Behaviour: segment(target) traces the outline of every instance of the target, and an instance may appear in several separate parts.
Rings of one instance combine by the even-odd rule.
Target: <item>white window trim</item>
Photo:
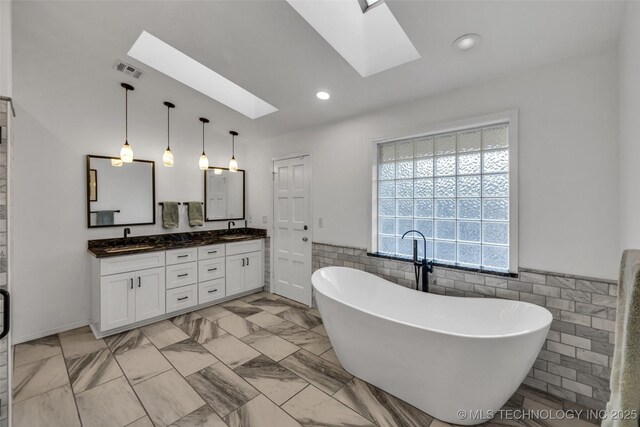
[[[430,126],[420,134],[373,139],[371,143],[372,163],[372,173],[371,238],[369,250],[372,253],[378,253],[378,148],[379,144],[387,142],[424,137],[478,127],[482,127],[507,122],[509,127],[508,138],[509,162],[509,272],[518,274],[518,259],[519,247],[518,234],[519,227],[518,204],[518,133],[518,109],[513,110]],[[487,274],[492,272],[488,269]]]

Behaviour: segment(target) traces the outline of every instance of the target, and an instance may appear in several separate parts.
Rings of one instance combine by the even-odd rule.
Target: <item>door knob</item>
[[[305,243],[306,241],[307,243],[308,239],[307,237],[303,237],[302,239]]]

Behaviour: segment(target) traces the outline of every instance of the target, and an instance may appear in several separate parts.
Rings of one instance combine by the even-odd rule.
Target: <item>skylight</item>
[[[127,54],[133,58],[229,107],[253,119],[278,111],[278,109],[266,102],[192,58],[147,32],[143,31]]]
[[[361,76],[366,77],[398,66],[414,60],[421,57],[385,2],[381,0],[365,0],[366,9],[364,14],[360,2],[355,0],[316,1],[302,0],[286,0]]]
[[[381,4],[383,0],[358,0],[359,3],[363,13],[367,12],[369,9],[376,5]]]

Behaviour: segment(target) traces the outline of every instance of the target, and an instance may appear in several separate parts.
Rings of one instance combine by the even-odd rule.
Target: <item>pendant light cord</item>
[[[167,150],[171,151],[170,150],[170,108],[171,107],[167,106],[167,146]]]
[[[232,158],[235,159],[235,135],[232,134]]]
[[[125,88],[125,141],[128,145],[128,93],[129,89]]]
[[[203,133],[202,146],[203,150],[202,154],[205,155],[205,150],[204,146],[205,142],[205,123],[203,120],[202,125],[202,135]]]

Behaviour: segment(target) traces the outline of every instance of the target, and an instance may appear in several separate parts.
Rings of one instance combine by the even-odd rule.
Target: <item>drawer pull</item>
[[[184,254],[186,255],[178,255],[177,258],[182,258],[189,257],[189,254]]]
[[[213,251],[209,251],[206,253],[211,254],[215,254],[219,251],[215,250]]]
[[[177,275],[177,277],[185,277],[189,275],[188,273],[185,273]]]
[[[184,296],[184,297],[177,298],[178,302],[179,301],[185,300],[189,298],[188,296]]]
[[[245,258],[242,258],[242,267],[245,267]]]
[[[134,289],[134,280],[132,277],[130,280],[130,289]]]
[[[246,265],[249,266],[249,258],[247,258]]]
[[[208,293],[213,293],[218,291],[217,287],[216,289],[210,290],[209,289]]]
[[[217,268],[211,268],[207,270],[210,271],[208,272],[215,271],[217,270]]]

